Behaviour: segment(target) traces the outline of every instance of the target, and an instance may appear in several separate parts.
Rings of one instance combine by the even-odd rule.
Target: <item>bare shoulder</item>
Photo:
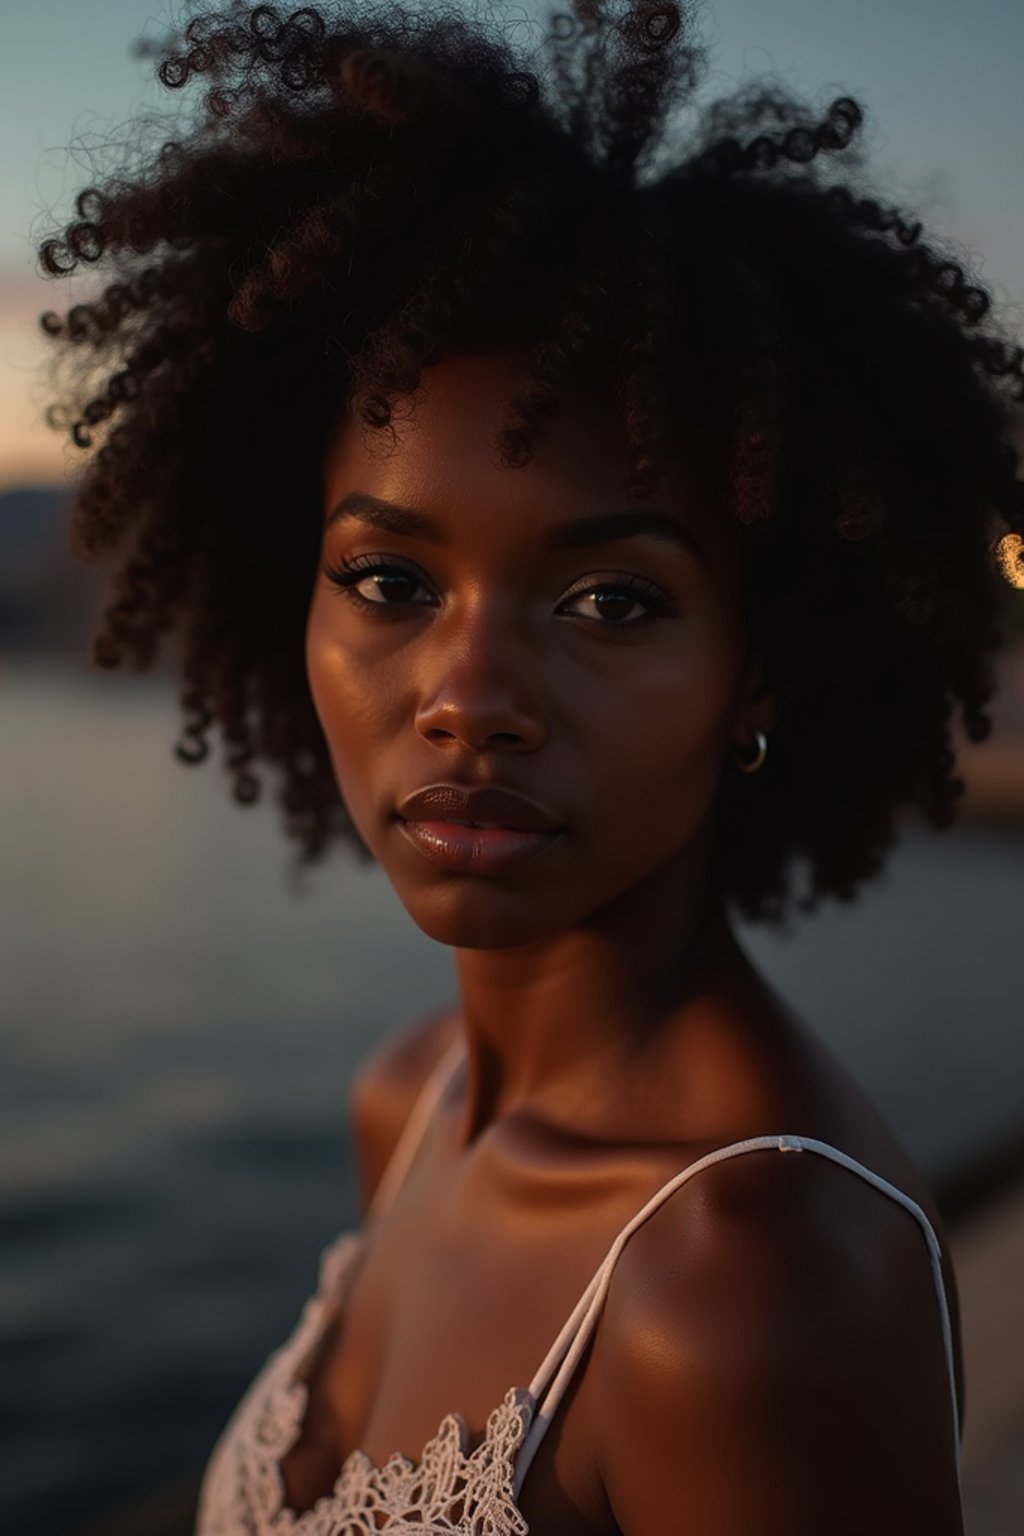
[[[608,1503],[622,1536],[667,1536],[685,1526],[689,1536],[820,1536],[860,1536],[868,1530],[891,1536],[962,1536],[951,1398],[939,1307],[925,1233],[912,1213],[845,1167],[813,1153],[764,1149],[721,1160],[682,1186],[630,1237],[616,1266],[595,1346],[601,1467]]]
[[[359,1191],[360,1215],[365,1216],[369,1203],[426,1078],[457,1035],[460,1027],[457,1011],[443,1007],[382,1039],[361,1060],[349,1084],[348,1105]]]

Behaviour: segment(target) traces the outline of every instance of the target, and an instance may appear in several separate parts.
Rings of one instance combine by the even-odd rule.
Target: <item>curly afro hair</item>
[[[751,639],[781,710],[765,769],[752,778],[727,767],[719,789],[721,891],[749,921],[785,922],[798,860],[808,871],[803,911],[827,895],[846,900],[884,865],[902,807],[947,826],[964,786],[954,773],[953,710],[973,741],[985,738],[1008,587],[997,556],[1022,547],[1024,495],[1014,443],[1024,399],[1024,350],[994,324],[991,294],[907,212],[878,201],[864,181],[860,103],[846,95],[820,110],[758,81],[698,111],[693,100],[706,66],[688,5],[575,0],[572,14],[551,14],[540,63],[508,42],[507,29],[451,9],[326,3],[290,11],[239,1],[195,14],[157,47],[159,80],[174,92],[205,76],[205,89],[183,132],[77,194],[75,220],[38,246],[42,268],[55,278],[98,263],[106,280],[87,301],[39,317],[69,378],[46,420],[90,453],[70,510],[69,553],[86,561],[125,543],[91,653],[98,667],[151,667],[162,631],[180,645],[183,762],[201,762],[218,723],[237,801],[259,798],[258,764],[276,765],[286,833],[299,843],[294,879],[339,837],[370,858],[342,803],[306,678],[303,633],[321,545],[320,469],[329,428],[344,405],[367,427],[391,432],[393,404],[415,393],[424,368],[471,338],[526,338],[530,365],[497,433],[502,468],[528,463],[570,377],[601,372],[616,389],[629,443],[623,486],[644,497],[658,484],[673,420],[698,424],[726,509],[743,527]]]

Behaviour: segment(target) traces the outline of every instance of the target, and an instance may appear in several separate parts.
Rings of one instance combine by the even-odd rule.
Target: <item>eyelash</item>
[[[621,581],[593,583],[579,586],[567,595],[568,599],[597,592],[623,592],[647,605],[650,611],[642,618],[616,622],[585,617],[585,621],[605,630],[630,630],[643,627],[660,617],[669,617],[677,611],[677,604],[658,588],[643,578],[624,575]],[[399,609],[407,605],[403,603],[373,602],[354,590],[357,584],[370,575],[396,574],[422,585],[421,577],[401,566],[377,561],[367,555],[336,565],[324,565],[323,574],[343,591],[348,600],[377,617],[383,617],[388,609]]]

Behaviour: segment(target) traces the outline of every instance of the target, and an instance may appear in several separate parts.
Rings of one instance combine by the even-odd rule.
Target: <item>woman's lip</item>
[[[484,875],[501,871],[515,863],[529,859],[548,849],[562,836],[562,828],[541,832],[528,832],[507,828],[473,827],[446,821],[407,821],[399,816],[398,824],[412,844],[431,861],[451,870]]]

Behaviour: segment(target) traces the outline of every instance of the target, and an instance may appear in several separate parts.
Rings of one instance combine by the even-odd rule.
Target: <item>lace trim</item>
[[[325,1311],[344,1302],[343,1288],[361,1243],[359,1234],[345,1233],[322,1252],[317,1292],[306,1303],[293,1335],[270,1357],[238,1407],[212,1455],[203,1486],[195,1536],[361,1536],[384,1530],[396,1536],[528,1536],[528,1527],[514,1501],[513,1480],[517,1453],[535,1416],[536,1404],[528,1389],[513,1386],[489,1417],[481,1443],[470,1453],[467,1449],[468,1430],[461,1413],[448,1413],[417,1464],[397,1451],[380,1467],[358,1448],[347,1456],[332,1490],[301,1514],[285,1507],[285,1487],[279,1464],[299,1438],[308,1400],[308,1385],[298,1377],[323,1328]]]

